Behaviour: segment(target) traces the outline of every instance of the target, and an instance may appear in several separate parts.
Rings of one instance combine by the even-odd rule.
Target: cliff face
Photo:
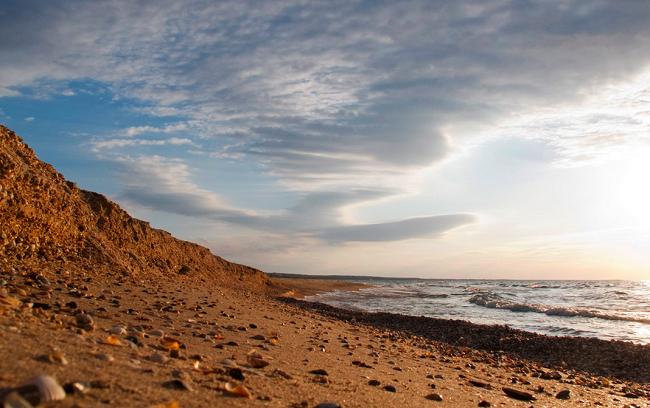
[[[53,265],[82,265],[88,268],[98,268],[108,273],[139,278],[175,275],[224,283],[242,281],[259,284],[268,282],[267,276],[259,270],[230,262],[212,254],[209,250],[196,244],[176,239],[165,231],[151,228],[149,223],[133,218],[116,204],[99,194],[80,189],[72,182],[68,181],[51,166],[39,160],[31,149],[14,132],[0,125],[0,259],[5,265],[45,263]]]

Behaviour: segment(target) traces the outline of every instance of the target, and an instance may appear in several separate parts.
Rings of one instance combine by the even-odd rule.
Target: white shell
[[[66,397],[66,393],[56,380],[50,376],[46,375],[37,375],[25,381],[21,386],[22,387],[33,385],[38,389],[40,394],[42,403],[46,402],[62,400]]]

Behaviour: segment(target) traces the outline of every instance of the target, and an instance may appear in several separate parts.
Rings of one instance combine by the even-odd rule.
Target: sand
[[[144,281],[78,274],[73,278],[64,274],[47,276],[47,282],[26,270],[0,271],[4,292],[0,297],[0,388],[6,393],[34,375],[50,375],[62,385],[80,381],[89,387],[88,392],[68,394],[64,400],[41,404],[50,407],[183,407],[252,406],[287,407],[459,407],[648,406],[647,385],[573,371],[568,367],[545,367],[539,363],[518,358],[515,352],[489,352],[453,345],[392,327],[401,325],[404,317],[352,313],[287,298],[334,289],[359,289],[344,282],[276,279],[266,294],[245,289],[224,290],[177,276]],[[503,387],[524,391],[536,400],[521,401],[505,394]],[[142,337],[130,333],[112,335],[107,331],[119,326],[147,333]],[[251,396],[238,396],[225,390],[240,384]],[[569,400],[555,398],[560,391],[568,391]],[[93,323],[82,329],[88,320],[77,315],[88,314]],[[434,326],[437,320],[430,319],[418,324]],[[251,362],[269,363],[264,367],[253,368]],[[260,358],[246,360],[252,350]],[[126,343],[128,335],[140,345]],[[180,350],[165,350],[177,344]],[[598,355],[583,357],[597,361]]]

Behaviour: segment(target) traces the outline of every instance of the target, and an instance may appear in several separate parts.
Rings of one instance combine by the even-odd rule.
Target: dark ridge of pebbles
[[[396,332],[390,335],[395,338],[403,338],[429,348],[432,344],[425,344],[431,342],[440,351],[459,356],[472,354],[481,360],[492,359],[497,362],[514,357],[537,363],[555,372],[560,371],[573,370],[599,376],[613,376],[619,379],[643,383],[650,383],[650,346],[621,341],[612,341],[582,337],[554,337],[510,328],[503,325],[483,325],[471,323],[466,321],[413,316],[380,312],[376,313],[347,310],[319,303],[305,301],[292,298],[280,297],[276,300],[343,321],[355,319],[356,323]],[[542,373],[542,378],[548,376]]]

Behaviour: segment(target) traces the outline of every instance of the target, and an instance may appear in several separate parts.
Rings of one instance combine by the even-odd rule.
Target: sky
[[[650,279],[650,2],[639,0],[494,0],[317,1],[2,0],[0,8],[0,122],[18,133],[40,157],[82,188],[104,194],[133,215],[186,240],[202,244],[221,257],[270,272],[439,278],[568,279]]]

